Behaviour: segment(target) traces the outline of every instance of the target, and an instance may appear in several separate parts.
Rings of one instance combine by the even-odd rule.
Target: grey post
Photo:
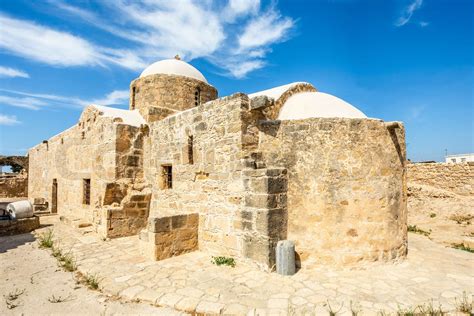
[[[278,274],[285,275],[291,275],[295,274],[295,245],[293,241],[287,240],[278,241],[276,249],[276,270]]]

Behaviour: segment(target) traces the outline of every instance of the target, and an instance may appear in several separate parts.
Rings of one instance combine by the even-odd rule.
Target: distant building
[[[466,154],[448,155],[445,156],[445,162],[448,163],[459,163],[470,162],[474,162],[474,153],[468,153]]]

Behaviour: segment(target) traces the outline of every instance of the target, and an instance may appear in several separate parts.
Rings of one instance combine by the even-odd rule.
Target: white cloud
[[[405,7],[401,15],[395,23],[395,26],[399,27],[403,26],[409,22],[413,15],[415,11],[419,9],[422,5],[423,4],[423,0],[414,0],[406,7]]]
[[[91,100],[92,101],[85,101],[81,104],[87,105],[91,104],[104,105],[128,105],[129,95],[129,91],[127,90],[114,90],[103,98]]]
[[[17,69],[6,67],[0,66],[0,77],[15,77],[28,78],[30,77],[29,74],[23,71]]]
[[[139,0],[135,1],[117,0],[113,2],[99,2],[99,8],[89,9],[85,6],[80,8],[66,3],[61,0],[49,0],[56,14],[69,21],[77,19],[125,40],[129,43],[115,49],[93,46],[95,53],[91,63],[110,63],[136,70],[145,68],[149,64],[159,59],[168,58],[178,54],[186,61],[198,58],[204,58],[236,77],[243,77],[250,71],[263,67],[267,55],[271,50],[271,45],[288,39],[288,31],[294,27],[294,20],[281,15],[273,4],[266,8],[262,8],[259,0],[230,0],[226,2],[209,0],[205,1],[182,0],[178,1],[152,0]]]
[[[24,57],[49,64],[63,66],[74,66],[90,64],[98,64],[100,61],[94,47],[87,41],[80,38],[64,32],[60,32],[28,21],[14,19],[4,16],[0,16],[1,36],[0,47],[5,50]]]
[[[240,50],[244,50],[263,46],[284,40],[288,30],[292,28],[294,24],[293,20],[289,18],[283,18],[276,12],[272,10],[252,20],[245,28],[243,33],[238,40]]]
[[[36,98],[32,97],[22,97],[10,96],[0,95],[0,104],[7,106],[17,107],[22,108],[33,110],[39,110],[40,108],[48,105],[48,103]]]
[[[105,95],[104,97],[95,99],[83,99],[75,97],[71,97],[58,95],[34,93],[12,90],[0,89],[1,92],[8,93],[8,95],[0,95],[0,104],[8,106],[18,107],[33,110],[39,110],[46,107],[65,107],[82,108],[92,104],[108,106],[117,105],[128,105],[129,94],[129,90],[115,90]]]
[[[264,67],[265,65],[264,61],[257,59],[253,60],[247,61],[238,61],[229,63],[228,67],[230,72],[234,77],[238,78],[242,78],[244,77],[250,72]]]
[[[223,10],[222,17],[226,22],[233,23],[237,18],[251,14],[253,15],[259,12],[260,6],[260,0],[230,0],[227,5]]]
[[[0,115],[0,125],[6,125],[8,126],[20,124],[21,122],[17,120],[16,116],[12,116],[1,114]]]
[[[419,21],[419,25],[422,27],[425,27],[429,25],[429,22],[422,21],[420,23]]]
[[[127,50],[113,49],[98,46],[80,37],[68,33],[55,30],[51,28],[28,21],[11,18],[0,14],[0,49],[25,58],[44,63],[56,66],[91,66],[100,65],[104,66],[107,63],[114,63],[126,68],[136,69],[140,69],[146,65]]]

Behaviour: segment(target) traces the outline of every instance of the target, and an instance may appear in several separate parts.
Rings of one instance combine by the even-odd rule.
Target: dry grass
[[[54,242],[53,238],[54,234],[52,230],[48,230],[40,235],[39,234],[38,241],[40,248],[51,248],[54,246]]]
[[[456,310],[459,312],[464,313],[469,315],[473,315],[474,313],[474,302],[472,296],[469,298],[467,293],[464,291],[462,296],[459,300],[455,299]]]
[[[458,224],[463,224],[470,225],[472,220],[474,217],[474,215],[472,214],[454,214],[450,216],[449,219],[454,221]]]
[[[420,228],[415,225],[408,225],[408,232],[411,232],[419,234],[426,236],[429,236],[431,233],[431,231],[427,231]]]
[[[13,309],[19,306],[20,305],[17,301],[17,300],[25,291],[25,289],[22,290],[16,289],[14,291],[9,293],[8,295],[4,296],[6,305],[8,309]]]

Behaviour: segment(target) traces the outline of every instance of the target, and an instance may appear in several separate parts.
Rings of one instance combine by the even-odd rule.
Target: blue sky
[[[473,22],[474,0],[401,0],[397,1],[327,0],[256,1],[240,0],[221,1],[203,0],[199,1],[183,0],[172,1],[146,0],[124,1],[0,0],[0,154],[25,154],[27,149],[76,123],[83,107],[90,103],[126,108],[128,103],[128,85],[148,64],[177,54],[200,70],[222,96],[238,92],[248,93],[296,81],[309,81],[321,91],[336,95],[362,110],[366,115],[390,121],[401,120],[406,124],[408,158],[415,161],[428,160],[442,160],[446,149],[450,154],[474,152],[473,57],[474,31]]]

